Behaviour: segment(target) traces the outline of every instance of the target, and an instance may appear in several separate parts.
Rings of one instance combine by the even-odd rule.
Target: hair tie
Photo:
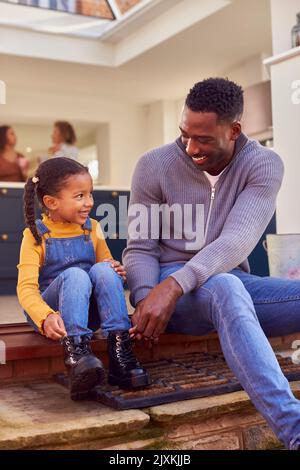
[[[36,176],[35,175],[32,179],[32,181],[35,185],[38,181],[39,183],[39,178]]]

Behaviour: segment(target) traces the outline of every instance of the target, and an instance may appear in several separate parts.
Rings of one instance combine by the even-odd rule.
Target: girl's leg
[[[54,280],[42,294],[42,297],[49,306],[56,311],[59,311],[64,322],[68,336],[77,336],[88,335],[92,336],[92,332],[88,327],[88,317],[90,297],[91,297],[92,285],[88,274],[84,270],[74,267],[65,270]]]
[[[59,311],[64,322],[67,333],[67,337],[63,338],[62,342],[64,349],[64,361],[68,371],[69,377],[69,381],[70,395],[73,400],[78,400],[86,397],[89,392],[93,387],[102,383],[105,377],[103,366],[100,360],[93,355],[89,344],[92,332],[88,327],[88,316],[92,285],[88,274],[84,270],[74,267],[65,270],[56,278],[42,294],[43,298],[55,311]]]
[[[109,262],[96,263],[91,269],[89,273],[94,289],[94,295],[101,321],[101,327],[107,339],[107,343],[109,360],[108,382],[112,385],[118,385],[122,388],[137,388],[149,385],[150,381],[149,375],[137,360],[132,350],[132,346],[129,334],[130,323],[125,299],[122,278],[114,271]]]
[[[124,292],[123,283],[121,276],[117,274],[111,266],[110,262],[102,262],[94,265],[89,272],[90,279],[93,286],[93,291],[97,306],[98,312],[100,316],[101,328],[106,336],[110,331],[125,330],[129,330],[130,325]]]

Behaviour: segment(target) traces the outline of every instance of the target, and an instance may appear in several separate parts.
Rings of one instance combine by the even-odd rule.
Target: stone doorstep
[[[119,436],[127,436],[137,432],[148,424],[150,420],[150,416],[140,410],[130,410],[118,411],[91,401],[74,402],[70,400],[68,390],[52,381],[35,382],[0,387],[0,449],[18,449],[41,448],[73,445],[91,441],[112,438]]]
[[[41,379],[50,378],[56,373],[64,372],[65,368],[62,360],[63,354],[62,347],[59,343],[48,339],[34,332],[28,324],[24,324],[0,326],[0,338],[6,345],[6,365],[0,365],[0,380],[5,383],[11,383],[34,379]],[[159,343],[151,348],[145,343],[137,343],[135,349],[138,358],[143,362],[163,359],[194,352],[220,352],[221,350],[217,333],[213,333],[205,336],[192,336],[173,334],[163,334],[160,339]],[[92,347],[94,352],[101,357],[106,367],[108,362],[106,340],[98,336],[92,342]],[[272,346],[277,349],[291,347],[292,342],[296,339],[300,339],[300,334],[296,334],[290,336],[274,338],[269,339]]]
[[[267,448],[263,446],[278,447],[280,444],[261,416],[255,410],[246,392],[238,392],[162,405],[141,410],[131,410],[117,411],[91,401],[74,402],[69,399],[68,391],[59,385],[49,381],[40,383],[22,384],[3,386],[0,390],[0,450],[9,449],[100,449],[123,450],[148,448],[173,449],[212,449]],[[295,395],[300,398],[300,382],[290,384]]]
[[[0,449],[117,449],[124,450],[149,448],[158,449],[231,449],[244,448],[249,449],[278,447],[280,443],[262,418],[255,410],[245,392],[239,392],[172,403],[141,410],[116,411],[94,402],[73,403],[69,398],[67,390],[48,379],[55,373],[64,371],[61,346],[35,333],[27,324],[0,327],[0,337],[7,345],[7,365],[0,365],[0,379],[3,386],[0,390]],[[216,352],[220,350],[219,340],[216,334],[199,337],[166,334],[162,336],[159,344],[149,351],[143,344],[137,345],[136,352],[141,360],[155,360],[198,351]],[[299,334],[281,338],[273,338],[270,342],[277,349],[284,349],[285,344],[290,348],[293,341],[299,338]],[[93,350],[106,362],[106,340],[100,338],[92,341]],[[300,398],[300,382],[293,382],[292,387],[296,396]],[[63,418],[57,419],[57,410]]]
[[[245,410],[250,410],[254,411],[255,409],[251,402],[247,393],[243,391],[236,392],[220,395],[200,398],[196,399],[160,405],[143,410],[148,413],[152,421],[161,425],[172,426],[192,420],[204,419],[223,414],[235,412],[241,412]],[[300,398],[300,381],[290,382],[292,391],[297,398]]]

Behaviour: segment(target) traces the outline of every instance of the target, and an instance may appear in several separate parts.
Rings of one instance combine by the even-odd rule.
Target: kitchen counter
[[[107,191],[130,191],[130,187],[109,186],[95,185],[93,186],[94,190]],[[19,182],[6,182],[0,181],[0,188],[20,189],[24,188],[25,183]]]

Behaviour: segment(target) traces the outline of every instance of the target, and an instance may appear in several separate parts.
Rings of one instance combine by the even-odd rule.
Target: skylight
[[[154,1],[152,0],[0,0],[0,24],[20,27],[28,29],[52,33],[56,33],[93,38],[99,38],[108,27],[112,27],[120,21],[139,10],[144,6]]]

